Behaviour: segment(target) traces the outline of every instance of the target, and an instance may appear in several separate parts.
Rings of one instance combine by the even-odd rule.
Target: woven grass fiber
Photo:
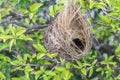
[[[79,59],[87,54],[90,49],[91,49],[92,41],[90,34],[90,26],[88,25],[88,21],[84,18],[83,14],[80,12],[80,8],[78,7],[76,3],[72,2],[67,6],[66,6],[64,10],[60,12],[50,26],[46,28],[45,33],[45,39],[44,37],[45,42],[45,46],[47,50],[51,53],[55,53],[58,52],[58,56],[56,57],[60,58],[60,57],[65,59],[66,60],[75,60]]]

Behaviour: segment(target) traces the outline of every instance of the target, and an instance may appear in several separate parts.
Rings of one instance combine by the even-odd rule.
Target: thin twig
[[[46,25],[36,25],[32,27],[27,28],[26,33],[25,31],[26,34],[31,33],[32,33],[41,29],[45,28],[49,26],[49,24],[44,24]]]
[[[40,79],[44,77],[45,76],[49,75],[58,65],[58,64],[52,68],[48,73],[38,78]]]
[[[8,22],[8,20],[6,19],[2,20],[0,20],[0,24]]]
[[[102,23],[95,21],[94,20],[93,24],[96,24],[101,26],[110,27],[110,26],[111,25]]]
[[[120,18],[115,17],[109,14],[104,10],[102,10],[104,14],[110,17],[115,20],[120,22]]]

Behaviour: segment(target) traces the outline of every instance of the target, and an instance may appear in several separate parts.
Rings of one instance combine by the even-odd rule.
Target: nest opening
[[[80,50],[84,50],[84,46],[82,41],[78,38],[76,38],[72,40],[75,44]]]

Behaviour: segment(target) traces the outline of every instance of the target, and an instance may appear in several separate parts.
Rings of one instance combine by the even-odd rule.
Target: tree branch
[[[47,24],[43,25],[36,25],[32,27],[27,28],[26,33],[27,34],[32,33],[39,30],[40,29],[42,29],[47,27],[51,24]]]
[[[104,14],[108,16],[117,21],[120,22],[120,18],[115,17],[109,14],[104,10],[102,10]]]

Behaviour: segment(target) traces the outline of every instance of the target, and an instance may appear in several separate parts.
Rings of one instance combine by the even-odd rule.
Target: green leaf
[[[30,80],[28,78],[22,77],[13,77],[12,80]]]
[[[11,68],[11,72],[12,72],[19,71],[17,70],[23,71],[23,68],[20,66],[23,64],[19,65],[17,64],[20,62],[16,62],[18,63],[14,64],[14,66],[19,66],[12,69]],[[12,66],[13,66],[13,65],[12,64]]]
[[[81,67],[82,69],[83,65],[80,61],[76,61],[80,69]]]
[[[3,12],[7,9],[4,8],[0,8],[0,12]]]
[[[6,39],[4,40],[10,39],[15,37],[11,35],[0,35],[0,39],[4,39],[2,40]]]
[[[103,70],[100,66],[99,68],[96,69],[97,72],[99,72]]]
[[[0,32],[3,33],[4,31],[4,29],[1,25],[0,27]]]
[[[97,61],[98,60],[94,60],[92,63],[92,65],[95,65]]]
[[[66,60],[60,57],[60,62],[62,63],[66,62],[64,61]]]
[[[12,24],[8,24],[10,25],[8,26],[13,36],[14,35],[15,37],[15,27],[12,26]]]
[[[24,35],[20,35],[17,39],[26,40],[24,41],[28,40],[32,40],[32,38],[28,36],[26,36],[23,34]]]
[[[34,16],[34,13],[29,13],[29,17],[31,20]]]
[[[112,61],[114,57],[114,56],[113,54],[113,56],[109,56],[109,59],[107,60]]]
[[[56,57],[58,53],[55,53],[51,54],[51,57],[54,58]]]
[[[10,64],[16,66],[23,64],[24,63],[19,62],[21,61],[15,60],[13,61],[11,61]]]
[[[9,50],[10,52],[13,45],[14,43],[15,45],[16,41],[15,39],[12,39],[9,44]]]
[[[45,24],[46,20],[44,18],[40,18],[40,22],[44,24]]]
[[[0,51],[10,46],[9,45],[9,44],[4,43],[0,43]]]
[[[29,12],[29,11],[23,8],[21,8],[19,9],[21,13],[26,14]]]
[[[93,73],[93,68],[91,68],[89,72],[89,77],[91,77]]]
[[[36,56],[36,54],[34,54],[33,53],[32,58],[35,58]]]
[[[40,76],[41,74],[45,72],[45,70],[43,66],[42,67],[41,65],[40,70],[36,71],[35,74],[35,80],[37,80]]]
[[[87,70],[84,68],[82,68],[81,71],[84,75],[87,75]]]
[[[28,58],[31,59],[31,55],[29,54],[24,54],[23,58],[25,63],[26,63]],[[33,53],[33,55],[34,55],[34,54]]]
[[[37,55],[37,59],[41,59],[44,55],[45,57],[45,53],[40,53]]]
[[[119,46],[118,46],[115,51],[118,55],[120,52],[120,43]]]
[[[24,29],[20,29],[16,34],[16,36],[19,36],[23,34],[26,30]]]
[[[33,44],[33,47],[37,50],[41,52],[45,52],[43,53],[47,52],[43,45],[39,44]]]
[[[65,67],[61,66],[59,66],[55,68],[55,70],[61,72],[66,70]]]
[[[55,72],[51,72],[51,70],[47,70],[46,69],[45,74],[47,74],[51,76],[56,76],[56,73]],[[48,74],[49,73],[51,74]]]
[[[40,70],[39,70],[35,72],[35,80],[37,80],[43,72]]]
[[[43,60],[43,64],[46,65],[50,65],[52,63],[47,60]]]
[[[69,62],[66,63],[66,68],[69,69],[70,69],[71,65],[71,63]]]
[[[80,4],[83,8],[86,7],[86,2],[83,0],[79,0],[80,2],[82,4]],[[78,1],[78,0],[74,0],[77,1]],[[91,1],[92,0],[90,0],[90,1]]]
[[[0,79],[5,80],[6,78],[4,74],[0,71]]]
[[[82,68],[77,65],[73,64],[74,67],[78,69],[80,69]]]
[[[17,56],[18,60],[22,62],[23,60],[22,56],[19,55]]]
[[[95,7],[102,9],[104,9],[105,3],[101,3],[103,2],[99,3],[97,3],[96,2]]]
[[[50,15],[51,16],[53,17],[62,10],[64,10],[62,9],[66,7],[65,6],[61,6],[56,5],[52,6],[49,7]]]
[[[24,72],[29,72],[33,70],[34,69],[30,67],[30,64],[29,66],[25,66],[24,70],[26,71]]]
[[[67,3],[67,0],[58,0],[57,4],[63,4]]]
[[[120,74],[118,74],[117,78],[116,76],[117,79],[115,80],[120,80]]]
[[[64,73],[63,77],[64,75],[64,80],[70,80],[70,79],[73,74],[71,73],[67,70],[65,70]]]
[[[90,9],[94,8],[95,2],[91,0],[90,1],[90,6],[89,4]]]
[[[105,0],[108,5],[111,6],[109,0]]]
[[[55,12],[52,5],[51,7],[50,5],[49,9],[50,13],[50,16],[54,17],[55,16]]]
[[[39,8],[39,7],[43,5],[40,3],[35,3],[31,5],[30,8],[31,13],[32,12],[36,12]]]

